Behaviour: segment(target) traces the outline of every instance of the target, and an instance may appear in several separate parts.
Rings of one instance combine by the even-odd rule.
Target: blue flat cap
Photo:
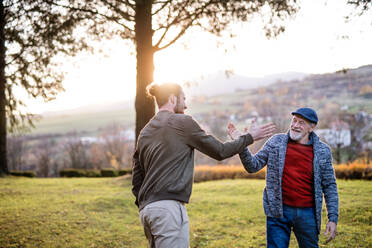
[[[292,115],[299,115],[311,122],[317,124],[318,120],[317,114],[316,113],[312,108],[304,107],[305,108],[300,108],[298,109],[294,112],[292,112]]]

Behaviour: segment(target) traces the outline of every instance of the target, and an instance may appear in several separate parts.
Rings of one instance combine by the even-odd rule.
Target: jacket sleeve
[[[336,223],[338,222],[339,208],[339,204],[338,193],[335,175],[334,169],[332,165],[332,157],[331,152],[329,148],[327,148],[327,157],[325,162],[322,167],[321,176],[321,182],[322,190],[323,192],[327,210],[328,220]]]
[[[211,135],[206,134],[206,133],[193,118],[189,116],[185,116],[184,124],[183,125],[185,132],[187,143],[190,147],[194,148],[207,155],[215,159],[220,161],[227,158],[232,156],[241,152],[249,145],[253,143],[253,139],[250,134],[242,135],[240,138],[230,142],[223,143]]]
[[[239,153],[239,156],[242,163],[247,172],[252,173],[254,173],[262,169],[267,164],[269,155],[269,148],[268,141],[264,146],[257,154],[253,155],[250,152],[247,147],[242,153]]]
[[[139,206],[138,197],[138,195],[144,179],[144,173],[143,168],[140,163],[138,151],[136,150],[133,156],[132,176],[132,192],[134,195],[136,199],[135,198],[135,203],[138,207]]]

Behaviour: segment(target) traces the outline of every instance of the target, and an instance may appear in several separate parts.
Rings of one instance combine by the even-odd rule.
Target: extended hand
[[[238,139],[242,134],[239,130],[237,130],[234,124],[230,122],[228,125],[228,134],[232,140]]]
[[[326,230],[324,234],[326,235],[329,234],[329,237],[326,242],[327,243],[334,239],[336,237],[337,231],[337,224],[334,222],[328,222],[326,226]]]
[[[275,130],[275,125],[271,122],[263,125],[257,126],[255,118],[253,121],[252,119],[251,125],[248,131],[251,135],[252,136],[254,141],[256,141],[264,138],[269,137],[273,135]]]
[[[253,120],[250,128],[248,131],[251,135],[254,141],[255,141],[268,137],[272,136],[275,130],[275,125],[272,123],[270,123],[258,126],[255,124],[255,120]],[[239,130],[237,130],[234,124],[230,123],[228,125],[228,133],[231,139],[235,139],[239,138],[242,134]],[[247,128],[245,128],[244,132],[247,132]]]

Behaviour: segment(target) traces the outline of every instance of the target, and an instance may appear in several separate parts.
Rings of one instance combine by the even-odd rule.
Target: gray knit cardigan
[[[266,142],[264,146],[256,155],[252,156],[248,149],[239,154],[243,165],[250,174],[258,171],[267,165],[266,178],[266,186],[263,195],[263,203],[264,211],[267,216],[279,218],[283,217],[282,190],[282,179],[285,161],[288,139],[288,134],[277,134],[272,137]],[[338,219],[338,194],[334,170],[332,164],[332,157],[330,148],[325,143],[321,142],[316,134],[313,131],[310,135],[313,142],[314,160],[313,158],[314,188],[315,209],[318,232],[320,234],[322,204],[324,195],[328,216],[328,220],[337,223]]]

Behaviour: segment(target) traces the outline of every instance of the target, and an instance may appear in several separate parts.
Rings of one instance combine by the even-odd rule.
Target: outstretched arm
[[[246,170],[250,173],[254,173],[262,169],[267,163],[269,153],[267,145],[265,145],[254,157],[246,147],[243,152],[239,153],[240,158],[243,165]],[[254,134],[257,140],[272,135],[276,127],[272,124],[266,124],[269,129],[268,135],[264,134],[263,136],[260,130],[260,126],[257,126],[253,120],[250,128],[249,132]],[[238,130],[236,128],[233,123],[229,123],[228,128],[228,134],[232,139],[236,139],[243,134]],[[247,128],[244,130],[247,131]]]
[[[266,125],[261,127],[255,132],[253,133],[254,137],[249,133],[242,135],[235,140],[228,142],[223,143],[211,135],[206,134],[204,130],[200,128],[199,124],[194,120],[190,117],[186,117],[184,121],[184,129],[187,134],[187,144],[192,147],[209,156],[217,160],[222,160],[244,151],[247,146],[253,143],[255,139],[257,139],[266,135],[271,135],[270,130],[270,126]]]
[[[270,122],[270,123],[259,125],[256,124],[256,119],[252,120],[251,125],[249,129],[245,128],[244,133],[248,132],[252,137],[254,141],[257,141],[267,137],[269,137],[273,135],[276,128],[274,124]],[[236,129],[235,125],[229,122],[228,127],[228,133],[231,139],[233,140],[237,139],[242,135],[243,135],[240,131]]]

